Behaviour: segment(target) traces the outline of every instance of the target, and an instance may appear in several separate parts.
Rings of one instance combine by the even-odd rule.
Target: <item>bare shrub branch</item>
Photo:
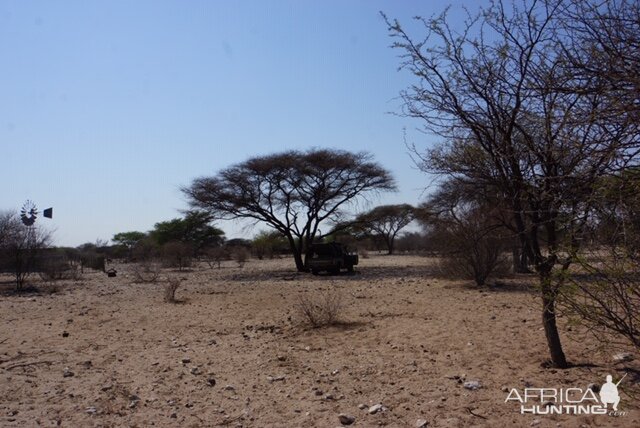
[[[305,295],[299,296],[296,304],[295,309],[299,317],[305,323],[315,328],[330,326],[337,323],[340,313],[345,305],[344,297],[340,291],[334,288],[316,292],[311,295]]]

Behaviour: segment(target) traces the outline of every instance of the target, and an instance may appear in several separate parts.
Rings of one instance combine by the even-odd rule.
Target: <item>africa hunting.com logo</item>
[[[510,390],[505,402],[515,401],[520,403],[520,414],[526,414],[547,415],[558,414],[597,415],[625,416],[626,412],[617,410],[621,399],[617,388],[627,374],[625,374],[617,383],[613,383],[612,375],[606,375],[606,382],[599,388],[590,387],[586,389],[578,388],[526,388],[520,392],[515,387]],[[611,404],[611,410],[608,409]]]

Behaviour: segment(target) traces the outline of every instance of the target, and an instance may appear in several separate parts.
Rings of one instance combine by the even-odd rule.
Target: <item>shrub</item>
[[[230,256],[228,250],[224,247],[212,247],[204,250],[204,257],[210,268],[213,268],[214,263],[215,265],[216,263],[219,270],[221,267],[221,262],[224,260],[229,260]]]
[[[560,280],[567,284],[563,288],[559,301],[560,307],[565,310],[574,322],[582,324],[603,343],[610,343],[616,345],[632,345],[640,350],[640,254],[613,247],[595,251],[587,257],[583,256],[577,258],[582,271],[576,274],[568,274]]]
[[[456,216],[450,219],[435,222],[429,236],[443,256],[439,264],[440,272],[443,276],[453,279],[473,279],[478,286],[482,286],[490,276],[498,276],[508,273],[510,266],[506,257],[504,256],[508,241],[506,232],[481,208],[473,208],[466,210],[459,210]]]
[[[183,268],[191,266],[191,258],[193,254],[193,249],[189,244],[178,241],[171,241],[162,246],[162,255],[163,261],[167,267],[176,267],[183,271]]]
[[[236,247],[232,252],[232,257],[234,261],[238,264],[238,267],[243,268],[245,264],[249,257],[249,252],[246,248],[242,247]]]
[[[133,272],[134,282],[139,283],[147,283],[156,282],[160,272],[160,265],[157,261],[149,260],[134,264],[133,268]]]
[[[180,284],[180,279],[173,277],[169,277],[165,285],[164,292],[164,301],[168,303],[176,303],[175,294]]]
[[[438,264],[438,270],[443,277],[454,279],[471,279],[479,286],[484,285],[490,276],[503,276],[508,274],[510,266],[507,259],[503,254],[503,246],[488,237],[476,240],[470,239],[463,249],[444,255]]]
[[[80,278],[80,271],[77,264],[74,261],[59,257],[50,257],[43,260],[39,264],[39,275],[43,281],[48,282],[70,279],[76,280]]]
[[[82,251],[79,256],[80,258],[81,268],[84,269],[84,267],[104,272],[105,270],[105,256],[101,255],[94,251]]]
[[[296,312],[303,322],[310,325],[315,328],[333,325],[337,323],[339,314],[344,306],[344,300],[342,294],[334,288],[325,291],[321,291],[311,296],[304,295],[299,297],[295,307]]]

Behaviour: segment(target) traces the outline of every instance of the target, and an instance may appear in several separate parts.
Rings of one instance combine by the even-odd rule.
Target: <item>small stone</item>
[[[364,404],[360,404],[359,406],[358,404],[358,408],[361,410],[363,410],[367,408],[368,407]]]
[[[354,423],[356,418],[353,416],[345,414],[340,414],[338,417],[339,420],[342,425],[350,425]]]
[[[90,406],[92,407],[87,407],[85,410],[86,413],[91,414],[95,414],[97,411],[96,407]]]
[[[415,424],[415,427],[418,428],[423,428],[427,427],[428,423],[427,420],[423,419],[418,419]]]
[[[383,410],[383,405],[381,404],[377,404],[370,407],[369,406],[368,413],[371,414],[375,414],[380,411]]]
[[[171,413],[170,416],[170,418],[176,419],[177,417],[177,413],[173,412],[175,413]]]
[[[212,387],[216,385],[216,381],[215,378],[211,377],[207,379],[207,384]]]
[[[324,399],[328,401],[336,399],[335,398],[332,394],[328,394],[326,395],[325,395]]]
[[[482,387],[479,381],[468,381],[463,383],[464,388],[471,390],[476,390]]]
[[[613,357],[613,361],[616,362],[625,362],[633,360],[633,356],[631,353],[627,352],[624,352],[616,354]]]
[[[285,376],[267,376],[267,380],[270,382],[283,381],[285,380]]]
[[[67,331],[63,331],[62,336],[63,337],[69,337],[69,333]]]
[[[315,392],[314,392],[316,396],[321,396],[323,395],[323,391],[318,389],[319,390],[315,390]]]
[[[226,385],[223,389],[223,390],[230,391],[235,391],[235,387],[232,385]]]
[[[501,389],[501,391],[506,392],[510,391],[509,390],[509,388],[505,386],[504,385]]]
[[[73,377],[75,374],[67,367],[65,367],[63,371],[63,377]]]
[[[286,356],[282,355],[278,355],[280,356],[277,356],[277,360],[282,362],[286,361]]]
[[[531,422],[530,426],[536,426],[540,424],[541,423],[540,419],[535,419]]]
[[[190,373],[193,375],[199,375],[200,373],[200,369],[197,367],[193,367],[192,369],[191,367]]]
[[[191,362],[191,359],[189,358],[183,358],[181,361],[182,364],[187,364]]]

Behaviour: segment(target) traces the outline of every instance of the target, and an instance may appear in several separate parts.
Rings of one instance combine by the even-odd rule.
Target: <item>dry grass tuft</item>
[[[165,285],[164,290],[164,301],[168,303],[176,303],[175,294],[180,284],[180,279],[175,277],[169,277]]]
[[[295,308],[299,318],[301,318],[304,323],[316,328],[334,325],[337,324],[340,313],[345,306],[344,298],[341,292],[333,287],[325,291],[320,291],[310,296],[306,295],[299,296]]]

